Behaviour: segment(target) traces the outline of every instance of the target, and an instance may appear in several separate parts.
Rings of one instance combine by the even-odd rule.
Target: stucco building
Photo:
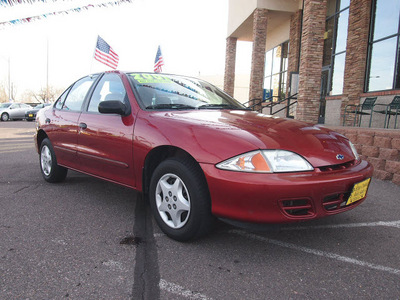
[[[228,35],[226,41],[226,55],[224,85],[224,90],[233,96],[235,85],[235,68],[237,43],[243,41],[253,41],[251,72],[249,87],[249,99],[261,99],[271,97],[275,103],[297,93],[297,103],[289,108],[282,110],[281,115],[286,116],[290,115],[300,120],[331,125],[343,125],[343,116],[346,105],[363,103],[366,97],[377,97],[376,102],[378,110],[385,109],[385,105],[391,102],[395,95],[400,95],[400,65],[399,52],[400,46],[399,35],[400,0],[229,0]],[[384,114],[374,112],[371,126],[383,128],[384,123]],[[369,116],[362,118],[361,126],[368,126]],[[353,124],[353,114],[345,120],[348,125]],[[393,128],[394,122],[389,125]],[[288,103],[284,101],[281,106]]]

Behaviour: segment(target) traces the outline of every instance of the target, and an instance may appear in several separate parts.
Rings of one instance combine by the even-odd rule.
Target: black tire
[[[171,238],[180,241],[187,241],[195,239],[205,235],[211,230],[214,222],[214,218],[211,213],[211,202],[207,185],[201,169],[197,164],[189,159],[175,158],[171,158],[164,161],[155,169],[150,182],[149,195],[150,205],[156,221],[163,232]]]
[[[3,113],[1,116],[1,121],[6,121],[10,120],[9,115],[7,113]]]
[[[68,169],[58,165],[55,153],[52,145],[49,139],[45,138],[41,143],[39,156],[41,173],[43,177],[47,182],[54,183],[63,181],[67,175]]]

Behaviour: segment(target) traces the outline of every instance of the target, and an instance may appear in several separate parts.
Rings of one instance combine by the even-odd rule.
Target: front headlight
[[[350,140],[349,142],[350,146],[354,156],[355,156],[355,160],[358,161],[360,160],[360,158],[356,149],[354,145]]]
[[[216,165],[218,169],[246,172],[270,173],[281,172],[289,172],[312,171],[313,168],[309,162],[296,153],[284,150],[259,150],[257,151],[249,152],[224,161]]]

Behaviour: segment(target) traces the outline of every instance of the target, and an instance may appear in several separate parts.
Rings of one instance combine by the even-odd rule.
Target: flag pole
[[[49,44],[48,35],[47,37],[47,55],[46,60],[47,58],[46,69],[46,96],[45,103],[49,103]]]
[[[93,74],[92,73],[93,62],[94,58],[97,45],[98,38],[99,36],[97,35],[95,46],[93,52],[91,61],[90,70],[89,74]]]
[[[9,98],[9,102],[12,102],[11,87],[11,75],[10,68],[11,70],[10,65],[10,56],[8,56],[8,82]]]

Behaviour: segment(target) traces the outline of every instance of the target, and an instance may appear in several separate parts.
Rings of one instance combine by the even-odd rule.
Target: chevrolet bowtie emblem
[[[340,154],[337,154],[336,157],[338,160],[343,160],[344,159],[344,155]]]

